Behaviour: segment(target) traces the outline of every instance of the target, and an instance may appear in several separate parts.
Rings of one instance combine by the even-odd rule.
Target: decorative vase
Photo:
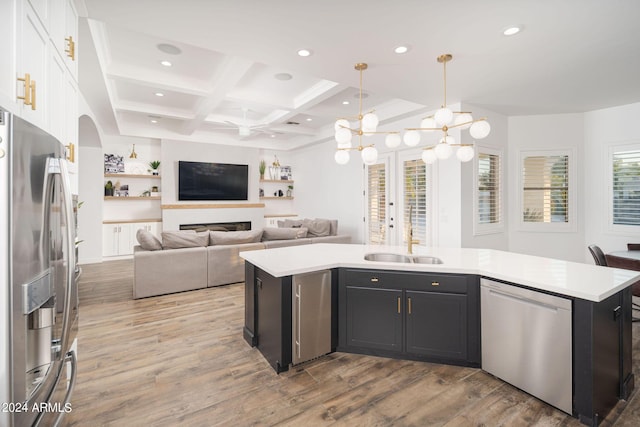
[[[287,197],[291,197],[292,195],[292,191],[291,189],[287,189],[286,194]]]
[[[153,170],[152,171],[152,175],[157,176],[159,175],[159,171],[155,169]]]
[[[279,174],[280,176],[280,168],[276,166],[271,166],[269,167],[270,179],[272,180],[276,180],[280,179]]]

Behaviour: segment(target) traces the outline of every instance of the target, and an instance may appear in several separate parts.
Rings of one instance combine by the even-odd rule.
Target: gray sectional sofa
[[[287,246],[320,243],[351,243],[351,237],[347,235],[337,235],[337,220],[301,220],[285,224],[281,222],[282,227],[245,231],[175,231],[162,233],[162,243],[149,233],[139,229],[137,234],[139,245],[134,247],[134,274],[133,295],[135,299],[240,282],[244,282],[244,260],[239,256],[239,252]]]

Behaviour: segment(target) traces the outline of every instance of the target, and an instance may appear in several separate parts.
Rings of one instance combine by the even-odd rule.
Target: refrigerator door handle
[[[54,427],[58,427],[60,424],[67,408],[69,406],[72,394],[75,386],[77,374],[77,360],[74,349],[66,353],[65,360],[65,364],[68,360],[70,362],[71,370],[70,379],[66,395],[61,409],[53,425]]]
[[[67,256],[66,282],[64,294],[64,306],[62,330],[61,343],[61,351],[58,357],[62,358],[66,350],[70,347],[69,337],[73,321],[71,318],[71,287],[75,285],[75,263],[73,202],[71,196],[69,178],[65,160],[58,158],[48,158],[47,171],[49,175],[54,174],[59,174],[61,179],[63,194],[66,226]]]

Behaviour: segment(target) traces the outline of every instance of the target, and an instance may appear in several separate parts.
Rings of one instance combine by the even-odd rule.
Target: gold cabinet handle
[[[36,82],[35,80],[31,80],[30,88],[31,96],[31,108],[32,110],[36,110]]]
[[[397,297],[397,311],[399,315],[401,312],[401,298],[399,297]]]
[[[438,286],[441,284],[438,282],[432,282],[431,285],[434,286]]]
[[[67,41],[68,47],[65,51],[68,57],[70,57],[72,61],[75,61],[75,42],[71,36],[65,38],[66,43]]]
[[[24,78],[19,78],[18,76],[17,80],[20,81],[24,82],[23,87],[24,85],[24,96],[17,96],[17,99],[22,99],[24,103],[24,105],[31,105],[31,81],[30,74],[26,72]]]
[[[67,157],[66,155],[67,160],[68,160],[73,163],[75,162],[75,147],[73,143],[70,143],[64,147],[68,148],[67,149]]]
[[[411,297],[408,297],[408,314],[412,314],[412,304]]]

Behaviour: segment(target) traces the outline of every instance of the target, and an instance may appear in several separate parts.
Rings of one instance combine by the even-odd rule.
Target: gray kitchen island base
[[[345,268],[333,268],[332,276],[331,350],[474,367],[481,367],[481,347],[480,276],[472,275]],[[572,302],[572,332],[571,345],[573,390],[571,415],[587,425],[598,426],[620,399],[627,399],[635,386],[631,366],[631,288],[626,288],[599,302],[558,295]],[[275,277],[246,261],[244,340],[259,350],[277,373],[288,370],[292,362],[292,276]],[[510,284],[527,290],[526,285]]]

